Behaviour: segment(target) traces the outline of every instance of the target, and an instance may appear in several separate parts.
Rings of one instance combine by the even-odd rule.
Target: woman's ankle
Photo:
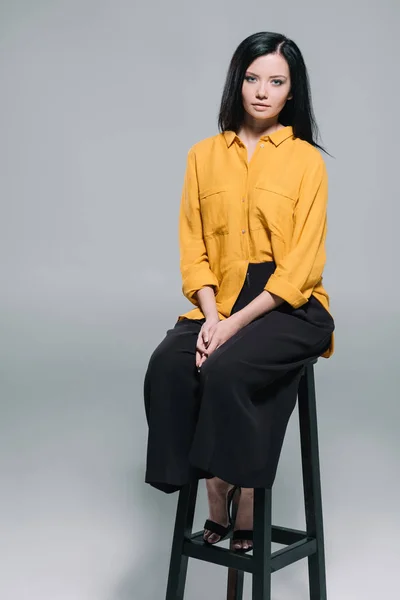
[[[211,479],[207,479],[207,491],[209,510],[209,519],[223,527],[228,527],[230,522],[230,515],[227,508],[229,493],[234,486],[216,477]],[[204,530],[204,538],[212,543],[215,543],[219,541],[220,536],[206,529]]]
[[[240,497],[236,516],[234,530],[243,529],[253,529],[254,511],[254,490],[251,488],[242,488],[240,493]]]

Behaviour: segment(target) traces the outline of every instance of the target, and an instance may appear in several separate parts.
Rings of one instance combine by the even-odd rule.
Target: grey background
[[[0,407],[0,598],[6,600],[154,600],[163,599],[177,495],[165,496],[143,484],[146,432],[142,398],[142,382],[148,358],[178,314],[190,306],[181,294],[177,234],[177,214],[187,150],[193,143],[217,132],[216,117],[226,71],[233,51],[243,38],[259,30],[282,31],[299,43],[310,72],[314,105],[324,144],[336,159],[326,158],[330,177],[328,260],[324,277],[337,325],[335,356],[319,362],[316,373],[329,592],[330,600],[366,600],[394,597],[398,586],[399,421],[398,144],[398,45],[399,5],[389,0],[281,3],[222,1],[149,3],[105,0],[2,1],[0,7],[0,263]],[[297,418],[291,420],[274,489],[274,522],[295,527],[304,525]],[[189,567],[186,599],[224,598],[225,569],[193,561]],[[307,598],[306,562],[301,562],[273,575],[273,599]],[[200,526],[207,514],[203,485],[195,524]]]

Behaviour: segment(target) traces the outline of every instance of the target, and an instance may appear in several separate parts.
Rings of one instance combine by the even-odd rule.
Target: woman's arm
[[[189,149],[180,207],[179,222],[180,267],[182,278],[182,289],[184,296],[198,307],[200,299],[196,293],[203,288],[208,287],[214,290],[214,296],[217,292],[219,287],[218,281],[210,267],[206,248],[203,237],[203,231],[200,207],[195,154],[193,149]],[[206,310],[208,310],[211,302],[210,289],[206,293]],[[202,299],[205,294],[201,294]]]
[[[324,160],[321,155],[317,154],[315,159],[305,172],[300,188],[299,196],[294,211],[294,228],[289,250],[283,259],[277,262],[277,268],[266,284],[265,290],[282,298],[294,308],[298,308],[307,302],[315,286],[321,279],[326,259],[325,244],[327,229],[328,176]]]

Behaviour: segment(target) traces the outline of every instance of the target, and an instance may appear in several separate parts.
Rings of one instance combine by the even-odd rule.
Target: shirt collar
[[[270,140],[276,147],[285,140],[293,135],[293,130],[292,126],[288,125],[270,134],[261,137],[260,139],[264,141]],[[223,133],[226,142],[229,148],[237,136],[235,132],[231,130],[228,130]]]

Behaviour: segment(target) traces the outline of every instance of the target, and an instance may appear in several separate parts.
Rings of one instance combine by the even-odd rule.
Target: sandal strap
[[[225,537],[228,533],[230,529],[231,525],[229,525],[226,527],[222,526],[222,525],[211,520],[207,519],[204,525],[204,529],[207,529],[213,533],[217,534],[221,537]]]
[[[243,541],[248,540],[253,540],[253,530],[237,530],[233,532],[232,540],[239,540]]]

